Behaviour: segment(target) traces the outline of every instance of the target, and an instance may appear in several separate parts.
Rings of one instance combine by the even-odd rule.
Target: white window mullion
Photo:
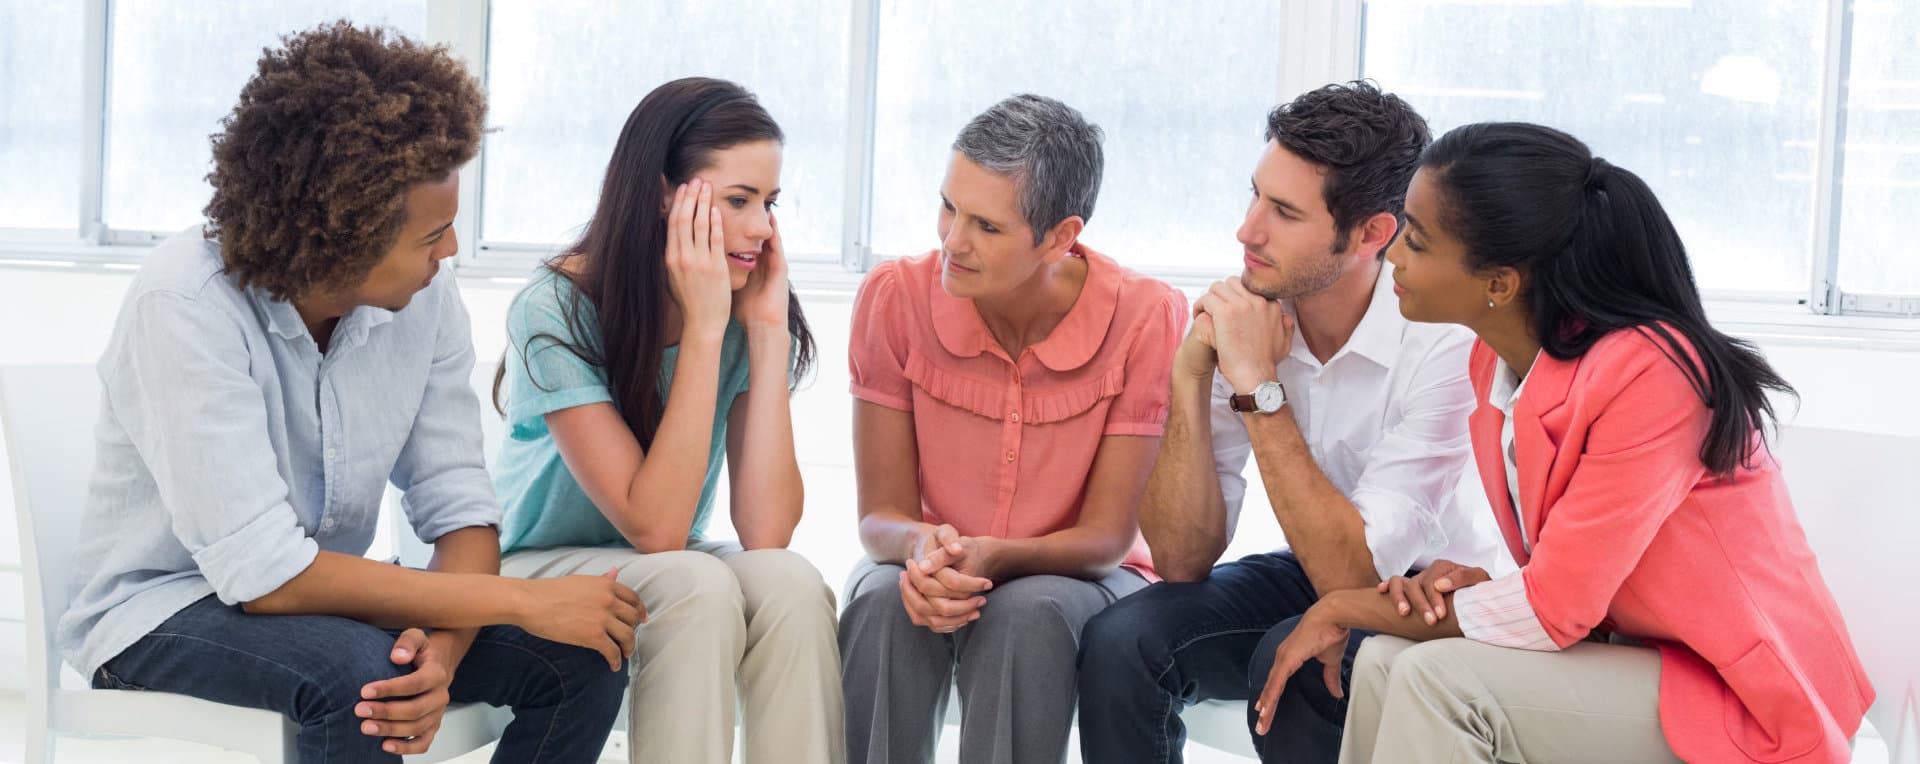
[[[863,273],[872,265],[871,229],[878,39],[879,0],[848,0],[851,4],[848,77],[846,174],[843,216],[841,266],[847,271]]]
[[[1843,310],[1838,278],[1839,264],[1838,252],[1842,166],[1842,141],[1844,134],[1846,72],[1849,60],[1850,0],[1829,0],[1821,89],[1819,130],[1814,172],[1816,181],[1812,231],[1811,290],[1808,304],[1813,313],[1836,314]]]
[[[110,58],[111,17],[108,0],[87,0],[84,50],[81,62],[83,67],[82,176],[78,234],[83,243],[107,244],[107,235],[103,215],[106,151],[107,111],[107,82]]]
[[[488,33],[488,0],[429,0],[427,8],[427,36],[430,43],[446,45],[485,89],[487,73]],[[481,226],[483,182],[486,156],[483,142],[482,151],[461,172],[459,200],[460,212],[452,228],[462,249],[455,261],[455,267],[465,268],[476,264],[482,257]]]
[[[1363,0],[1308,1],[1285,4],[1285,21],[1280,32],[1279,90],[1276,103],[1288,102],[1298,95],[1330,83],[1351,81],[1361,75]]]

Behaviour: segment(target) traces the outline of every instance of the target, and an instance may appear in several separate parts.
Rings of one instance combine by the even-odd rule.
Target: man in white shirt
[[[1267,146],[1253,175],[1250,205],[1237,237],[1244,247],[1245,272],[1215,284],[1195,302],[1195,320],[1175,359],[1168,427],[1141,506],[1141,525],[1162,582],[1117,603],[1088,623],[1081,645],[1080,722],[1084,761],[1180,761],[1184,737],[1180,709],[1205,699],[1249,700],[1258,694],[1279,643],[1321,593],[1371,586],[1439,559],[1487,561],[1495,539],[1474,529],[1485,504],[1455,498],[1470,459],[1467,421],[1474,399],[1466,369],[1471,335],[1454,327],[1408,323],[1400,314],[1383,253],[1400,228],[1405,191],[1430,134],[1424,120],[1401,100],[1363,81],[1312,90],[1268,114]],[[1272,730],[1253,739],[1264,761],[1335,761],[1346,703],[1327,692],[1319,670],[1302,670],[1282,694]],[[1242,473],[1250,454],[1257,464],[1287,547],[1215,567],[1233,534],[1247,485]],[[1351,638],[1343,678],[1364,633]]]

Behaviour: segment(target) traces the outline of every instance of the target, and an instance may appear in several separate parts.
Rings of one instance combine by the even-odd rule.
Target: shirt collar
[[[308,329],[295,308],[290,302],[276,299],[258,287],[251,287],[246,290],[249,297],[265,315],[271,332],[286,340],[295,340],[309,335]]]
[[[1398,356],[1408,322],[1400,312],[1398,300],[1392,289],[1392,267],[1383,264],[1367,310],[1344,349],[1367,358],[1384,367],[1390,367]]]
[[[370,306],[359,306],[342,318],[335,328],[329,350],[345,350],[364,344],[372,330],[393,320],[395,312],[384,309]]]
[[[1383,264],[1366,311],[1347,341],[1325,365],[1329,366],[1350,354],[1365,358],[1382,367],[1391,368],[1398,355],[1408,323],[1399,311],[1398,299],[1392,291],[1391,268]],[[1322,367],[1309,350],[1301,329],[1296,325],[1289,358],[1311,367]]]
[[[1496,354],[1495,358],[1496,362],[1493,377],[1487,395],[1487,403],[1510,418],[1524,388],[1525,380],[1518,377],[1517,373],[1501,358]],[[1540,356],[1536,354],[1534,365],[1538,365]]]
[[[1122,278],[1120,266],[1112,259],[1077,242],[1071,252],[1085,259],[1088,272],[1080,293],[1068,313],[1044,340],[1031,346],[1031,350],[1044,366],[1056,372],[1076,369],[1089,362],[1103,343],[1116,310]],[[930,310],[936,334],[945,351],[960,357],[973,357],[998,346],[972,301],[947,294],[936,275],[930,286]]]
[[[277,299],[258,287],[251,287],[247,289],[249,298],[265,313],[269,330],[283,339],[291,341],[311,336],[306,325],[291,302]],[[360,306],[339,319],[329,344],[330,350],[343,350],[362,344],[371,330],[392,320],[394,315],[392,311],[370,306]]]

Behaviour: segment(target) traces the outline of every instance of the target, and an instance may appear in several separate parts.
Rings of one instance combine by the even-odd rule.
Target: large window
[[[487,139],[481,238],[508,251],[518,246],[538,251],[575,236],[591,215],[612,149],[631,110],[655,86],[680,77],[698,75],[730,79],[754,91],[786,133],[778,215],[787,250],[797,259],[840,259],[846,160],[849,4],[843,0],[783,0],[779,2],[647,3],[554,3],[531,0],[495,0],[491,6],[488,76],[492,124],[499,129]]]
[[[1912,0],[1852,1],[1853,23],[1843,140],[1843,173],[1838,244],[1840,287],[1846,291],[1881,292],[1920,298],[1920,254],[1916,254],[1911,222],[1920,206],[1920,4]]]
[[[80,219],[83,144],[80,138],[84,108],[82,72],[85,5],[65,0],[9,0],[0,4],[0,228],[73,230]]]
[[[211,191],[204,181],[210,159],[209,139],[236,101],[240,89],[251,75],[263,50],[277,44],[280,36],[338,18],[388,25],[416,39],[425,34],[427,0],[304,0],[263,3],[250,0],[208,0],[193,2],[166,2],[162,0],[121,0],[112,3],[103,222],[112,229],[168,233],[195,223]]]
[[[1200,0],[1166,3],[1131,0],[714,0],[704,3],[504,0],[10,0],[0,3],[0,258],[137,259],[141,244],[197,221],[207,197],[208,142],[258,58],[283,35],[336,17],[387,25],[424,42],[448,45],[487,86],[490,130],[463,187],[460,268],[491,276],[516,275],[578,234],[592,212],[615,141],[639,98],[667,80],[699,74],[733,80],[756,92],[787,134],[780,217],[790,251],[812,284],[847,286],[876,261],[936,247],[937,196],[957,130],[996,100],[1024,91],[1053,96],[1079,109],[1106,131],[1105,183],[1085,240],[1133,267],[1189,284],[1235,270],[1248,176],[1261,148],[1265,112],[1309,87],[1364,75],[1409,99],[1439,131],[1477,120],[1529,120],[1563,128],[1649,182],[1677,221],[1709,296],[1761,303],[1763,311],[1920,315],[1920,265],[1897,226],[1920,202],[1920,6],[1909,0]]]
[[[1223,275],[1239,268],[1241,249],[1233,237],[1248,203],[1247,180],[1263,145],[1264,116],[1277,92],[1279,5],[1265,0],[1215,0],[1174,4],[1005,0],[947,3],[883,0],[880,13],[875,140],[873,248],[880,255],[915,254],[937,246],[938,192],[950,158],[950,143],[967,120],[1005,96],[1027,91],[1055,97],[1083,112],[1106,132],[1104,182],[1085,240],[1131,267]]]
[[[1700,0],[1696,2],[1455,3],[1426,0],[1370,0],[1366,5],[1363,73],[1405,97],[1430,120],[1436,134],[1469,122],[1516,120],[1562,128],[1587,143],[1596,154],[1640,175],[1657,193],[1686,241],[1699,281],[1712,289],[1803,292],[1808,288],[1816,190],[1815,169],[1825,8],[1807,0]]]

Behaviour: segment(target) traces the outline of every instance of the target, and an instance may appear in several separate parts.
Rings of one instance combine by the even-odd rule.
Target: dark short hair
[[[359,28],[343,20],[284,37],[280,48],[266,50],[219,133],[211,135],[213,196],[205,208],[207,238],[219,240],[227,272],[243,286],[259,286],[278,299],[292,299],[318,291],[352,286],[381,261],[405,222],[405,194],[411,185],[444,179],[478,153],[486,104],[477,81],[442,47],[427,47],[382,28]]]
[[[1421,154],[1432,138],[1426,120],[1404,101],[1364,79],[1342,84],[1330,84],[1306,93],[1269,111],[1265,136],[1298,157],[1327,169],[1322,194],[1335,222],[1338,249],[1345,249],[1353,228],[1378,213],[1387,212],[1404,224],[1404,199]]]

